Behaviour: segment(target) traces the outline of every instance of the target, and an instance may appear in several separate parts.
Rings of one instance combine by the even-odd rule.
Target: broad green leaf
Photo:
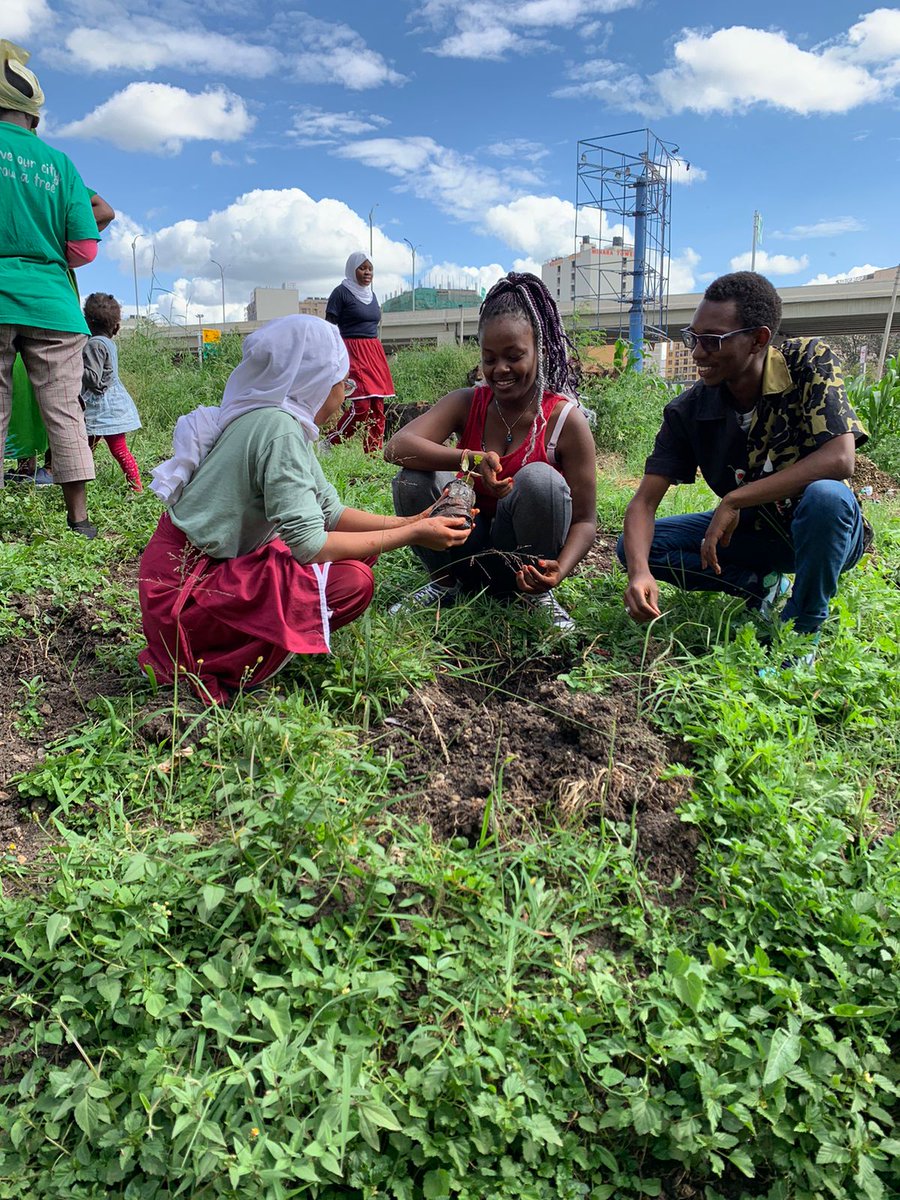
[[[755,1169],[751,1158],[748,1152],[742,1149],[735,1149],[726,1155],[729,1161],[748,1178],[755,1178]]]
[[[98,994],[113,1008],[121,996],[122,985],[120,979],[108,976],[101,976],[95,980],[95,984]]]
[[[221,959],[212,959],[201,964],[200,968],[200,972],[208,978],[213,985],[218,988],[223,988],[227,987],[229,980],[228,974],[226,974],[227,964],[224,964]]]
[[[672,980],[673,988],[677,996],[696,1014],[702,1006],[705,994],[705,983],[694,971],[685,974],[673,975]]]
[[[825,1165],[837,1163],[845,1163],[850,1161],[851,1155],[848,1149],[836,1143],[828,1141],[823,1141],[818,1150],[815,1162],[820,1165]]]
[[[554,1124],[545,1113],[536,1113],[524,1122],[525,1126],[534,1137],[551,1145],[562,1146],[562,1141]]]
[[[394,1114],[385,1104],[375,1101],[359,1101],[357,1107],[361,1114],[364,1113],[371,1123],[382,1128],[394,1131],[399,1131],[401,1126]]]
[[[882,1200],[885,1195],[884,1185],[876,1174],[872,1159],[864,1155],[860,1157],[854,1179],[868,1200]]]
[[[226,889],[220,885],[214,884],[207,884],[201,889],[202,915],[205,920],[221,903],[226,895]]]
[[[832,1006],[830,1012],[836,1016],[846,1018],[865,1018],[881,1016],[893,1011],[890,1006],[882,1005],[859,1005],[851,1003],[845,1003]]]
[[[445,1200],[449,1195],[450,1182],[451,1178],[449,1172],[444,1169],[437,1169],[426,1172],[423,1182],[423,1193],[426,1200]]]
[[[76,1122],[88,1138],[92,1138],[101,1120],[109,1120],[105,1110],[95,1099],[85,1094],[74,1108],[74,1117]]]
[[[266,1003],[261,1003],[261,1009],[277,1039],[284,1040],[290,1036],[292,1025],[291,1014],[287,998],[283,996],[275,1007]]]
[[[68,914],[60,913],[54,913],[47,919],[46,928],[46,934],[50,950],[53,950],[61,937],[67,933],[70,927],[70,919]]]
[[[145,855],[139,853],[132,856],[128,866],[123,876],[123,882],[128,883],[136,882],[144,878],[147,872],[147,860]]]
[[[769,1086],[784,1076],[793,1064],[797,1062],[801,1048],[799,1035],[791,1033],[787,1029],[779,1028],[774,1033],[771,1042],[763,1079],[763,1086]]]

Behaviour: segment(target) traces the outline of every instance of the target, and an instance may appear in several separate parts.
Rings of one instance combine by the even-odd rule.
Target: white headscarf
[[[293,415],[311,441],[320,435],[314,419],[333,386],[346,376],[349,366],[348,354],[337,327],[315,316],[297,315],[272,320],[245,338],[242,361],[229,376],[220,407],[201,406],[177,420],[173,437],[173,456],[153,470],[151,488],[166,504],[174,504],[224,430],[237,418],[257,408],[278,408]]]
[[[356,277],[356,271],[366,261],[371,262],[369,255],[363,252],[356,252],[350,255],[345,265],[345,277],[342,282],[345,287],[359,300],[366,305],[370,304],[374,298],[374,293],[371,285],[364,286],[359,283]]]

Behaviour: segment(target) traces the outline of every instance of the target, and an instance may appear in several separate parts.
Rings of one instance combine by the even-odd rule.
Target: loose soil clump
[[[668,888],[680,877],[683,891],[690,891],[699,832],[681,821],[675,809],[689,797],[690,778],[684,774],[668,777],[667,768],[687,755],[666,741],[639,715],[634,689],[625,687],[614,696],[572,692],[560,679],[546,679],[535,687],[533,677],[502,692],[463,680],[442,677],[418,691],[394,714],[378,737],[379,749],[390,749],[404,764],[406,781],[398,786],[394,810],[431,826],[436,837],[446,840],[460,836],[475,844],[486,826],[507,842],[540,835],[547,825],[599,825],[604,821],[636,825],[638,855],[650,877]]]

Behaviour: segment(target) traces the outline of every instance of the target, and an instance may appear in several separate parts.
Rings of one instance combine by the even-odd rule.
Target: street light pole
[[[224,270],[221,264],[216,260],[209,259],[211,263],[219,268],[221,280],[221,296],[222,318],[223,326],[226,322],[225,295]]]
[[[370,261],[373,253],[373,217],[375,209],[379,206],[377,202],[370,210],[368,215],[369,235],[369,241]]]
[[[136,261],[136,243],[143,235],[137,234],[133,239],[131,243],[133,259],[133,272],[134,284],[135,306],[135,318],[136,324],[140,315],[139,308],[138,283],[138,279]]]
[[[412,311],[416,311],[416,269],[415,265],[416,259],[416,252],[421,246],[414,246],[409,239],[403,237],[403,241],[410,247],[412,262]]]

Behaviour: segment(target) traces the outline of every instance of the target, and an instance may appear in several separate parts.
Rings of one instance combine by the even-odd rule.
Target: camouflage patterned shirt
[[[694,482],[698,469],[711,489],[720,497],[745,484],[785,468],[807,456],[837,436],[853,432],[857,446],[866,441],[867,433],[847,400],[839,361],[826,343],[812,337],[787,340],[780,350],[770,346],[764,366],[761,394],[747,431],[743,430],[726,387],[709,387],[700,380],[666,406],[662,425],[644,471],[663,476],[675,483]],[[781,507],[786,514],[789,503]]]

